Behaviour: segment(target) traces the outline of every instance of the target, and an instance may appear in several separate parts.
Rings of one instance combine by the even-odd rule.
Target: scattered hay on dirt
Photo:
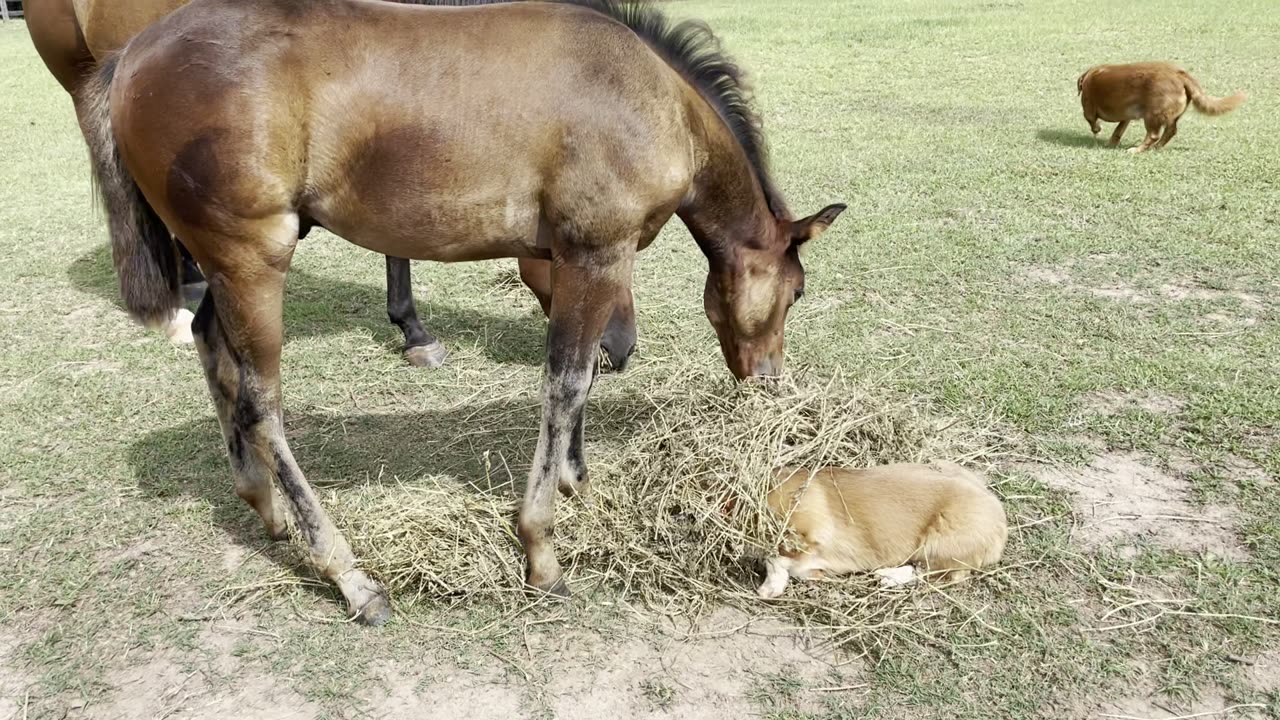
[[[786,606],[796,619],[830,628],[857,625],[870,615],[892,616],[894,606],[911,604],[912,593],[883,592],[867,577],[793,586],[789,599],[767,605],[755,599],[756,560],[784,539],[784,528],[764,505],[774,467],[781,464],[864,466],[889,462],[944,458],[971,464],[988,453],[980,435],[958,422],[937,420],[902,402],[891,402],[837,380],[738,385],[698,377],[658,394],[632,398],[625,433],[612,432],[611,418],[588,417],[588,453],[593,488],[585,499],[558,501],[556,548],[576,593],[605,588],[670,613],[699,612],[725,603],[772,614]],[[398,603],[420,598],[482,600],[514,609],[530,601],[522,589],[523,559],[513,528],[519,490],[510,480],[489,490],[489,479],[431,476],[395,485],[371,485],[345,490],[333,507],[364,565],[386,581]]]

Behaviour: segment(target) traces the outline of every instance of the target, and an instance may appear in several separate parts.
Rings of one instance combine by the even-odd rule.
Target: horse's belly
[[[469,261],[507,257],[545,257],[550,253],[545,231],[540,232],[539,209],[530,202],[503,201],[471,205],[454,202],[436,203],[425,199],[391,211],[369,213],[367,208],[356,205],[348,207],[345,212],[318,207],[314,215],[316,221],[333,232],[356,244],[384,255],[445,262]]]

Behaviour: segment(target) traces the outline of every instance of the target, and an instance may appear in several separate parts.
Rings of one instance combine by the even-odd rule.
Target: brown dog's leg
[[[1163,134],[1155,147],[1157,149],[1163,148],[1177,133],[1177,124],[1178,120],[1174,118],[1165,128]]]
[[[1118,123],[1109,141],[1109,146],[1113,147],[1117,146],[1120,142],[1130,123],[1130,120],[1125,120]]]
[[[1097,110],[1087,98],[1082,98],[1082,106],[1084,117],[1089,125],[1092,133],[1096,136],[1101,130],[1101,126],[1098,117]]]
[[[1146,135],[1142,143],[1138,146],[1130,149],[1129,152],[1136,154],[1144,152],[1151,148],[1159,139],[1162,125],[1158,119],[1151,118],[1147,118],[1143,121],[1146,128]]]

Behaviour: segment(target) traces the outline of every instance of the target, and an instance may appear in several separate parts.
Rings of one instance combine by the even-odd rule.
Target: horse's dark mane
[[[767,203],[774,216],[787,217],[785,204],[770,175],[767,146],[760,118],[754,107],[753,98],[742,71],[735,61],[725,53],[719,40],[704,22],[692,20],[673,23],[649,0],[553,0],[594,10],[624,24],[646,42],[691,83],[717,112],[741,146],[763,191]],[[528,0],[389,0],[403,4],[442,6],[470,6],[524,1]]]

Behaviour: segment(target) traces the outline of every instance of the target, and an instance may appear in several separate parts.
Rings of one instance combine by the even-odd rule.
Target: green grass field
[[[86,154],[67,98],[38,60],[21,21],[0,25],[0,556],[0,718],[277,717],[282,706],[302,717],[994,718],[1280,717],[1280,240],[1280,52],[1280,11],[1269,1],[693,0],[665,4],[671,14],[707,19],[753,77],[782,190],[797,213],[842,200],[850,209],[806,254],[807,294],[788,322],[789,372],[844,377],[984,431],[993,450],[984,456],[1017,528],[1002,571],[948,591],[973,620],[919,633],[913,645],[830,648],[766,603],[673,617],[622,589],[602,588],[555,609],[397,596],[398,620],[376,631],[343,622],[338,598],[303,567],[298,547],[267,543],[255,516],[234,496],[215,417],[194,352],[134,326],[119,308],[102,217],[92,207]],[[302,242],[289,280],[284,361],[286,415],[298,460],[337,518],[358,490],[443,473],[467,476],[500,456],[521,479],[534,442],[544,320],[531,296],[509,280],[515,261],[414,266],[419,313],[453,352],[444,368],[427,372],[402,365],[398,332],[384,320],[382,259],[321,232]],[[588,417],[588,463],[607,465],[624,423],[598,421],[636,395],[669,393],[673,372],[706,384],[728,377],[700,303],[705,264],[678,221],[638,261],[635,283],[641,348],[632,369],[597,384]],[[1096,146],[1081,115],[1074,80],[1090,64],[1164,58],[1185,66],[1213,96],[1248,90],[1248,103],[1222,119],[1188,114],[1169,148],[1140,156]]]

